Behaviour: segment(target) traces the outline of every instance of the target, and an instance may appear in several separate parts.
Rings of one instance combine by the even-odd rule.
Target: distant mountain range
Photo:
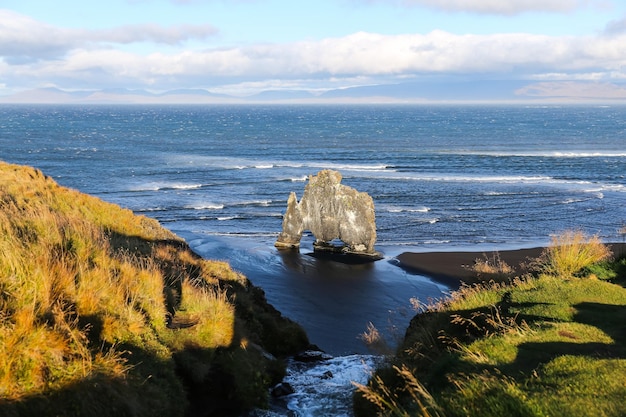
[[[44,88],[29,90],[6,96],[0,96],[0,103],[4,103],[111,104],[199,104],[278,103],[425,103],[468,102],[518,102],[549,101],[586,102],[592,101],[605,102],[626,102],[626,83],[611,83],[568,81],[540,82],[517,80],[486,81],[416,82],[362,86],[330,90],[320,94],[314,94],[305,90],[269,90],[245,97],[214,93],[204,89],[179,89],[158,93],[154,93],[146,90],[117,88],[110,89],[69,91],[56,88]]]

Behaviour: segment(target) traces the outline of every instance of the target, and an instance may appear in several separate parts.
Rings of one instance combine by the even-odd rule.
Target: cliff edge
[[[157,221],[59,185],[37,169],[0,162],[0,361],[0,414],[4,416],[38,415],[123,416],[192,416],[233,415],[254,407],[263,407],[268,402],[268,387],[281,380],[285,368],[280,358],[307,348],[308,341],[303,330],[267,303],[263,292],[223,262],[205,260],[193,252],[183,240],[159,225]]]

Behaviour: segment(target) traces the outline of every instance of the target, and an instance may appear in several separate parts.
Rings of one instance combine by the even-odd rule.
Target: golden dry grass
[[[494,279],[500,279],[512,277],[515,273],[515,269],[502,260],[498,252],[494,252],[490,258],[485,253],[482,258],[477,258],[471,268],[473,272],[476,272],[477,277],[485,280]]]
[[[544,273],[560,277],[567,278],[571,277],[582,269],[591,265],[610,258],[612,254],[609,248],[596,236],[589,237],[580,231],[570,230],[554,236],[549,247],[546,248],[538,260],[539,269]]]
[[[388,387],[380,376],[375,376],[369,385],[353,383],[359,393],[368,401],[376,407],[379,416],[385,416],[408,417],[414,416],[429,417],[439,417],[443,415],[439,407],[432,396],[418,380],[408,367],[404,365],[400,367],[394,366],[393,369],[402,380],[404,385],[404,392],[411,400],[411,406],[407,407],[405,401],[395,392]]]
[[[248,338],[245,324],[236,326],[236,295],[238,291],[247,292],[249,284],[245,277],[233,271],[227,263],[204,260],[192,252],[184,241],[160,226],[155,220],[135,215],[130,211],[60,186],[36,169],[0,163],[0,415],[4,412],[3,403],[23,408],[22,412],[39,414],[41,408],[30,409],[27,399],[55,395],[69,396],[71,403],[84,415],[115,415],[114,410],[123,403],[133,403],[134,415],[154,415],[155,411],[178,414],[184,413],[186,401],[181,383],[174,375],[173,354],[183,361],[187,350],[212,352],[218,349],[240,349],[237,332]],[[85,380],[99,380],[94,392],[118,379],[125,386],[124,390],[106,388],[112,398],[84,395]],[[257,306],[246,305],[247,312],[263,307],[264,299],[256,299]],[[172,322],[184,319],[188,325],[175,328]],[[255,328],[257,343],[265,328]],[[278,329],[275,315],[266,322]],[[63,404],[55,404],[57,412],[63,409]],[[265,392],[262,384],[258,384],[258,392]],[[142,392],[154,392],[152,399]],[[260,371],[258,379],[268,380]]]

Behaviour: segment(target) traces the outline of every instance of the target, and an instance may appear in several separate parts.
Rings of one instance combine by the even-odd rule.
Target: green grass
[[[268,386],[281,376],[282,364],[267,358],[263,349],[277,356],[303,349],[308,342],[302,330],[268,305],[262,292],[223,262],[204,260],[191,251],[185,242],[152,220],[98,199],[60,186],[36,169],[0,163],[0,414],[10,416],[29,415],[123,416],[184,415],[187,411],[201,409],[203,415],[224,415],[267,403]]]
[[[606,261],[606,254],[580,263],[581,253],[588,250],[585,242],[577,240],[578,250],[548,248],[538,261],[543,267],[538,275],[515,279],[509,284],[487,284],[461,288],[451,299],[433,306],[413,319],[403,344],[392,362],[396,369],[381,369],[355,399],[357,414],[406,416],[429,415],[452,416],[589,416],[626,416],[626,297],[624,259]],[[407,383],[407,376],[400,371],[411,373],[420,386]],[[432,397],[429,407],[415,399]],[[555,261],[552,257],[563,257],[566,252],[572,259]],[[560,269],[553,268],[556,264],[577,266]],[[387,399],[385,403],[376,400],[376,394]],[[561,239],[553,244],[563,246],[566,242]],[[600,243],[591,239],[590,243],[595,246]],[[596,253],[605,253],[603,247]]]

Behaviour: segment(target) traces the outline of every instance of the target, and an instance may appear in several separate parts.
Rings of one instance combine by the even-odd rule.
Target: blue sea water
[[[394,256],[404,251],[497,250],[547,245],[552,234],[575,228],[609,241],[623,241],[619,230],[626,222],[626,106],[359,105],[315,106],[183,106],[103,105],[83,106],[0,106],[0,160],[37,167],[60,183],[154,218],[187,240],[196,251],[207,258],[225,259],[265,290],[268,300],[286,315],[302,324],[313,342],[335,356],[368,352],[358,338],[370,321],[382,330],[392,345],[412,317],[410,298],[425,299],[442,297],[449,288],[435,280],[408,272],[395,265]],[[377,248],[387,256],[374,264],[352,265],[309,257],[313,237],[305,236],[301,253],[279,252],[272,246],[280,230],[288,195],[293,190],[301,197],[308,176],[327,168],[341,171],[344,184],[370,194],[375,201],[378,239]],[[350,407],[333,403],[310,412],[317,399],[309,395],[307,402],[298,396],[288,408],[304,415],[348,415]]]
[[[551,106],[545,107],[511,106],[94,106],[0,106],[0,159],[35,166],[64,184],[153,217],[172,229],[272,242],[279,231],[288,193],[295,190],[301,197],[307,176],[327,167],[341,171],[343,183],[370,194],[375,200],[379,243],[382,247],[443,248],[478,245],[505,246],[526,246],[549,241],[550,234],[576,227],[607,240],[620,240],[618,230],[626,220],[626,107]]]

